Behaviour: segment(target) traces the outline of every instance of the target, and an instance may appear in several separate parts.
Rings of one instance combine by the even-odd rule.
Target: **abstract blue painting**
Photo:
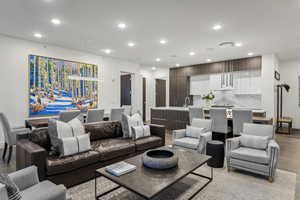
[[[83,112],[91,108],[97,108],[98,102],[98,66],[96,65],[70,61],[54,58],[33,55],[29,55],[29,109],[30,109],[29,113],[30,117],[35,116],[40,116],[57,115],[60,111],[67,110],[80,110]]]

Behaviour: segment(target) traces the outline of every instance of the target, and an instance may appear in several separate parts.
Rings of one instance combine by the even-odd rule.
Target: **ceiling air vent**
[[[234,42],[223,42],[218,45],[222,48],[226,48],[233,47],[235,46]]]

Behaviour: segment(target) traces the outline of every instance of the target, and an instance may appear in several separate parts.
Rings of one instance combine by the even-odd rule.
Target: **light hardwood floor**
[[[300,199],[300,156],[299,158],[300,152],[300,130],[299,132],[295,131],[293,135],[289,136],[290,135],[284,135],[278,134],[276,135],[276,139],[279,144],[281,149],[280,152],[279,165],[279,169],[281,169],[293,172],[297,174],[297,182],[295,196],[295,200]],[[14,151],[11,161],[12,162],[8,165],[1,160],[3,159],[0,159],[0,173],[9,173],[15,171],[15,148]],[[167,130],[166,139],[166,143],[167,145],[171,144],[172,138],[171,132]],[[0,149],[0,154],[2,158],[2,149]]]

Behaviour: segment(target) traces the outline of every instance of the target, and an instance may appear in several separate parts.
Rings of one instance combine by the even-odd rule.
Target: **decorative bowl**
[[[167,169],[172,168],[177,166],[178,162],[178,157],[173,151],[165,149],[157,149],[153,150],[150,150],[144,153],[142,157],[142,159],[144,166],[154,169]]]

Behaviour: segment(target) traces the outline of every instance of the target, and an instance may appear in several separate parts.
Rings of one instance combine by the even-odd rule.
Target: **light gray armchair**
[[[204,128],[203,130],[192,137],[189,135],[187,135],[187,133],[186,129],[174,130],[173,133],[173,143],[172,143],[174,147],[181,147],[196,150],[200,153],[205,154],[206,152],[206,145],[208,141],[212,140],[212,121],[208,119],[204,119],[194,118],[192,121],[191,127]]]
[[[39,182],[38,174],[36,166],[32,166],[12,173],[8,175],[17,186],[19,188],[22,198],[22,200],[70,200],[70,198],[67,198],[66,192],[66,188],[62,185],[56,185],[52,182],[48,181]],[[0,183],[0,199],[3,200],[8,200],[8,197],[5,185],[4,185]]]
[[[273,138],[274,136],[274,130],[272,125],[263,125],[259,124],[245,123],[240,137],[231,138],[226,140],[226,153],[227,167],[229,172],[233,168],[239,169],[267,176],[269,181],[272,182],[274,179],[277,166],[280,149],[279,146]],[[246,137],[242,138],[244,135],[257,136],[261,136],[265,138],[266,144],[266,149],[256,148],[243,145]],[[261,140],[256,142],[251,141],[253,146],[257,146]]]

